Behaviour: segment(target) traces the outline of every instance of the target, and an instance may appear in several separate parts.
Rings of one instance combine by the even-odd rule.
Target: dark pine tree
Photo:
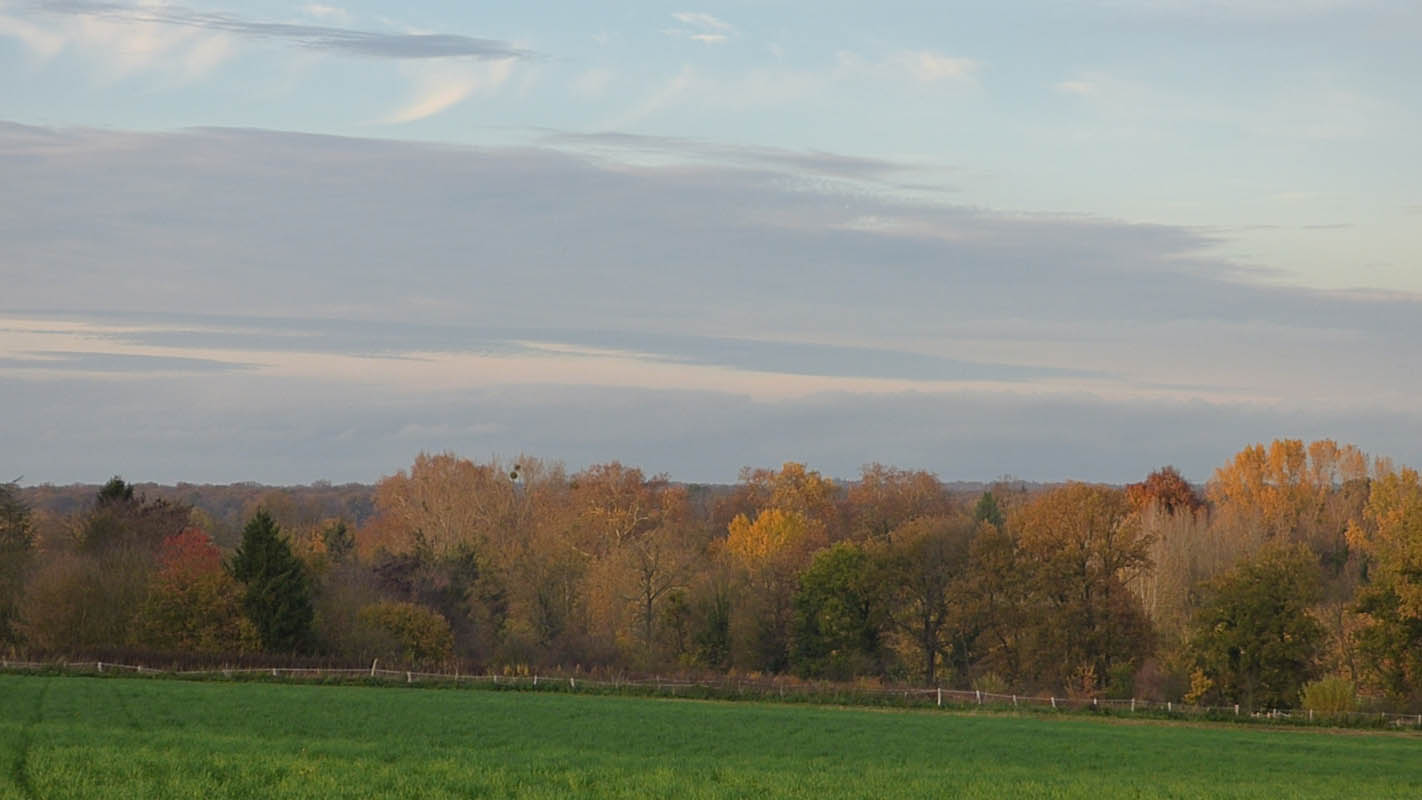
[[[311,630],[314,613],[310,583],[304,567],[270,515],[264,510],[259,510],[244,528],[242,540],[227,566],[234,578],[246,586],[242,608],[257,629],[264,650],[271,652],[298,652],[306,650],[311,640]]]
[[[991,490],[982,494],[974,510],[973,516],[975,523],[988,522],[1000,529],[1004,528],[1005,521],[999,505]]]

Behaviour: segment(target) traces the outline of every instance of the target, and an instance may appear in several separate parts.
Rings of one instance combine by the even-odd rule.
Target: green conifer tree
[[[314,614],[310,583],[303,564],[295,555],[273,519],[265,510],[259,510],[244,528],[242,540],[228,566],[233,577],[246,586],[242,608],[257,629],[263,649],[272,652],[298,652],[308,648]]]
[[[982,494],[974,510],[973,518],[976,523],[989,522],[1001,530],[1004,526],[1005,520],[998,503],[991,491],[987,491]]]

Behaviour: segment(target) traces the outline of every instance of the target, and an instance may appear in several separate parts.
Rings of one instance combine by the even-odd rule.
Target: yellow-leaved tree
[[[743,591],[738,595],[732,624],[733,656],[739,663],[754,669],[778,672],[786,669],[789,662],[790,632],[797,575],[816,542],[822,542],[821,529],[800,512],[771,507],[762,510],[753,521],[745,515],[737,515],[729,525],[724,550],[739,576]]]
[[[1370,680],[1396,698],[1404,698],[1422,686],[1422,482],[1416,469],[1387,470],[1373,481],[1362,519],[1349,526],[1348,541],[1367,556],[1370,581],[1359,593],[1357,609],[1364,615],[1364,625],[1354,635]]]

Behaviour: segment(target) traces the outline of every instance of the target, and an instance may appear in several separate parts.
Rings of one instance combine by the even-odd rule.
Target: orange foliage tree
[[[175,652],[212,653],[236,653],[260,649],[257,630],[241,611],[242,588],[223,567],[221,553],[206,533],[190,528],[165,540],[160,551],[158,567],[150,581],[147,596],[139,613],[134,635],[135,643],[150,648]]]

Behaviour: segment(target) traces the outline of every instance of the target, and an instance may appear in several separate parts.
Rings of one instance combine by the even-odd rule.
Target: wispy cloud
[[[44,26],[38,25],[21,18],[4,15],[5,6],[0,4],[0,36],[18,39],[33,53],[42,59],[47,59],[56,55],[64,49],[66,37],[61,33]]]
[[[648,95],[637,102],[630,108],[605,121],[600,127],[611,129],[619,129],[631,127],[666,107],[674,105],[688,94],[689,89],[699,80],[695,71],[689,66],[684,66],[676,74],[659,85]]]
[[[225,371],[238,371],[251,368],[251,365],[220,359],[199,358],[179,355],[156,355],[103,351],[87,351],[42,350],[24,352],[17,355],[0,355],[0,373],[33,373],[66,372],[105,373],[130,377],[144,377],[156,374]]]
[[[420,63],[406,70],[411,76],[414,87],[413,95],[410,100],[387,116],[383,121],[392,124],[403,124],[427,118],[446,111],[476,94],[496,91],[506,83],[511,74],[515,60],[510,58],[472,65],[455,62]]]
[[[956,83],[965,84],[973,82],[984,64],[972,58],[953,56],[934,51],[920,50],[907,50],[894,52],[880,58],[867,58],[859,53],[851,51],[837,51],[833,76],[841,81],[867,77],[894,83],[909,83],[925,86]]]
[[[351,19],[349,12],[343,8],[320,4],[309,4],[302,7],[303,12],[314,18],[321,19],[330,19],[342,24],[348,24]]]
[[[671,16],[686,27],[664,29],[663,33],[670,36],[685,38],[707,44],[724,44],[735,32],[735,28],[728,23],[710,14],[702,12],[675,12]]]
[[[0,35],[19,39],[38,59],[47,60],[65,51],[72,51],[97,64],[100,82],[110,83],[141,71],[153,69],[182,84],[202,76],[231,55],[234,36],[229,32],[166,24],[149,18],[121,18],[104,14],[83,14],[66,5],[40,5],[14,8],[15,16],[0,15]]]
[[[705,30],[728,32],[735,30],[730,24],[710,14],[702,12],[676,12],[671,15],[680,22],[687,25]]]
[[[972,78],[980,69],[980,63],[970,58],[954,57],[931,51],[911,51],[898,54],[892,60],[903,68],[908,74],[921,83],[934,83],[942,81],[959,81]]]
[[[535,54],[504,41],[454,34],[422,33],[394,33],[321,25],[253,20],[229,14],[201,11],[175,5],[130,5],[59,0],[46,0],[32,7],[35,11],[137,25],[156,25],[226,34],[245,38],[288,42],[301,47],[353,56],[389,59],[467,58],[496,60],[534,58]],[[329,9],[324,5],[310,8]]]
[[[898,161],[812,150],[802,151],[760,146],[726,144],[702,139],[634,134],[613,131],[590,133],[554,131],[543,134],[540,140],[548,145],[582,151],[604,151],[621,158],[644,155],[680,160],[694,160],[726,165],[738,165],[787,171],[803,175],[870,181],[896,181],[911,174],[922,180],[947,170],[942,166],[918,162]],[[940,184],[935,189],[947,188]]]
[[[1081,96],[1091,96],[1097,93],[1098,89],[1097,84],[1088,80],[1079,80],[1073,80],[1063,81],[1056,84],[1057,90],[1063,93]]]

